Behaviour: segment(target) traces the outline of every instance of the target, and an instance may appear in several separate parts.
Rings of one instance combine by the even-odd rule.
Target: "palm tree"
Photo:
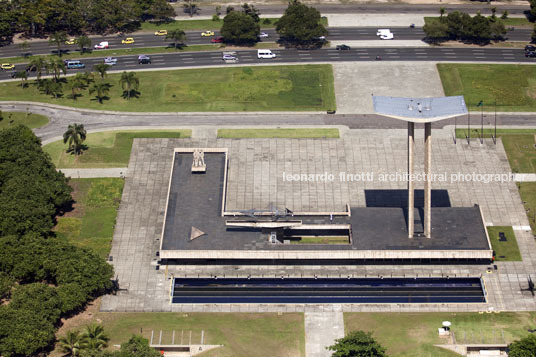
[[[45,58],[41,56],[37,56],[32,59],[29,64],[29,69],[35,69],[37,73],[37,79],[38,81],[41,77],[43,68],[46,67],[47,62],[46,62]]]
[[[92,43],[90,38],[84,35],[82,35],[76,40],[76,44],[79,46],[81,54],[82,54],[85,52],[85,48],[87,47],[91,47],[91,45]]]
[[[67,152],[73,152],[80,155],[82,147],[82,143],[86,138],[86,131],[83,124],[76,124],[69,125],[67,131],[63,135],[63,139],[64,143],[68,143],[68,148]],[[87,336],[87,330],[82,336]]]
[[[173,41],[174,47],[176,50],[177,46],[177,43],[184,43],[186,40],[186,36],[185,32],[179,29],[174,29],[176,30],[172,30],[166,34],[166,39],[172,39]]]
[[[90,349],[101,350],[106,347],[109,340],[109,338],[106,334],[102,325],[94,324],[86,326],[86,330],[84,333],[85,339],[86,337],[87,347]]]
[[[28,76],[27,72],[23,70],[24,71],[17,71],[15,75],[16,78],[20,78],[21,80],[21,87],[24,88],[25,81],[27,80]]]
[[[63,61],[59,58],[52,58],[46,65],[47,73],[52,73],[54,77],[54,79],[57,83],[58,78],[62,71],[63,72],[65,76],[67,72],[66,67]]]
[[[440,17],[444,17],[442,16],[446,13],[446,9],[444,7],[440,7],[439,11],[440,13]]]
[[[130,99],[131,94],[131,90],[133,89],[137,90],[139,86],[139,80],[136,76],[135,72],[128,72],[124,71],[121,76],[120,81],[119,81],[124,91],[124,93],[126,92],[127,99]]]
[[[62,53],[61,51],[61,47],[67,40],[67,36],[65,32],[61,31],[59,31],[50,36],[49,41],[50,44],[55,44],[57,47],[58,54],[61,58]]]
[[[102,79],[107,76],[107,71],[111,66],[107,64],[103,63],[99,63],[99,64],[93,66],[93,70],[98,73],[101,77],[101,79]]]
[[[83,335],[80,335],[80,331],[68,331],[65,337],[59,338],[59,344],[62,352],[66,353],[71,356],[79,356],[81,351],[85,346],[85,340]]]
[[[73,100],[77,100],[77,95],[80,90],[84,88],[84,84],[83,84],[81,79],[78,75],[70,78],[66,85],[67,89],[71,90],[71,95]]]
[[[89,93],[92,94],[95,92],[97,93],[96,97],[101,105],[106,94],[109,90],[111,86],[109,83],[100,81],[93,84],[93,86],[89,89]]]

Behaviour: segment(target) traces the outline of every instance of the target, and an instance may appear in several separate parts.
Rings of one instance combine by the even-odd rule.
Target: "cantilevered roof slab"
[[[463,96],[438,97],[420,98],[392,97],[386,96],[373,96],[374,111],[378,114],[406,121],[417,123],[428,123],[467,114],[468,112]]]

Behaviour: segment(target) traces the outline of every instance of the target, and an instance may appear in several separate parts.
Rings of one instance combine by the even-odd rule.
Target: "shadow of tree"
[[[123,91],[122,96],[123,99],[129,99],[129,91],[130,93],[130,98],[134,98],[136,99],[140,97],[141,94],[142,93],[134,89],[129,90],[131,91],[124,90],[126,91]]]

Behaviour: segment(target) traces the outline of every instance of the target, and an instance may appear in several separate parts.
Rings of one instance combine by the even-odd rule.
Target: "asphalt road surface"
[[[92,47],[102,41],[109,41],[109,49],[116,49],[139,48],[172,46],[172,42],[165,39],[165,36],[156,36],[151,33],[149,34],[138,34],[127,37],[133,37],[135,41],[134,44],[122,44],[121,42],[124,37],[112,36],[92,37]],[[329,32],[325,39],[331,41],[379,40],[376,35],[377,27],[338,27],[336,28],[328,28]],[[407,27],[390,27],[390,29],[395,35],[394,39],[389,41],[394,42],[393,46],[396,46],[396,40],[421,40],[426,36],[421,28],[411,28]],[[57,53],[57,47],[48,43],[47,41],[38,41],[30,43],[30,48],[24,52],[31,55]],[[504,38],[509,41],[525,41],[530,42],[531,39],[532,29],[516,29],[508,32]],[[210,44],[213,37],[201,37],[201,31],[188,31],[186,45]],[[21,49],[15,44],[0,47],[0,57],[10,57],[21,56]],[[276,41],[278,36],[274,29],[262,30],[270,36],[263,41]],[[74,45],[62,45],[62,51],[66,53],[77,52],[78,48]],[[219,32],[215,30],[215,37],[219,36]],[[92,50],[97,53],[100,50]]]
[[[376,48],[357,48],[346,51],[338,51],[334,49],[305,50],[285,49],[273,50],[277,57],[273,59],[258,59],[256,50],[244,50],[236,51],[239,64],[264,64],[303,63],[351,61],[371,61],[376,60],[376,56],[380,56],[382,61],[444,61],[453,62],[457,61],[474,62],[534,63],[536,58],[525,58],[523,49],[503,48],[439,48],[435,47],[399,48]],[[209,52],[189,52],[158,54],[151,55],[152,64],[138,64],[137,55],[119,56],[117,65],[113,66],[112,70],[118,70],[161,69],[171,67],[213,66],[219,66],[229,63],[222,60],[222,51],[211,51]],[[95,64],[102,63],[103,58],[89,58],[81,60],[89,71]],[[0,74],[0,80],[10,79],[12,72],[4,71]],[[68,73],[73,74],[86,69],[69,69]],[[25,68],[26,64],[19,64],[15,70]],[[29,72],[30,77],[34,76],[36,72]]]

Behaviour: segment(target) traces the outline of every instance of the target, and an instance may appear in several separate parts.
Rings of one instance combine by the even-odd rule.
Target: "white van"
[[[96,49],[108,49],[109,47],[109,42],[107,41],[103,41],[93,47]]]
[[[388,35],[391,33],[390,30],[391,29],[378,29],[376,34],[377,36]]]
[[[258,49],[258,51],[257,55],[259,59],[269,59],[277,57],[275,56],[277,55],[270,50],[268,49]]]

